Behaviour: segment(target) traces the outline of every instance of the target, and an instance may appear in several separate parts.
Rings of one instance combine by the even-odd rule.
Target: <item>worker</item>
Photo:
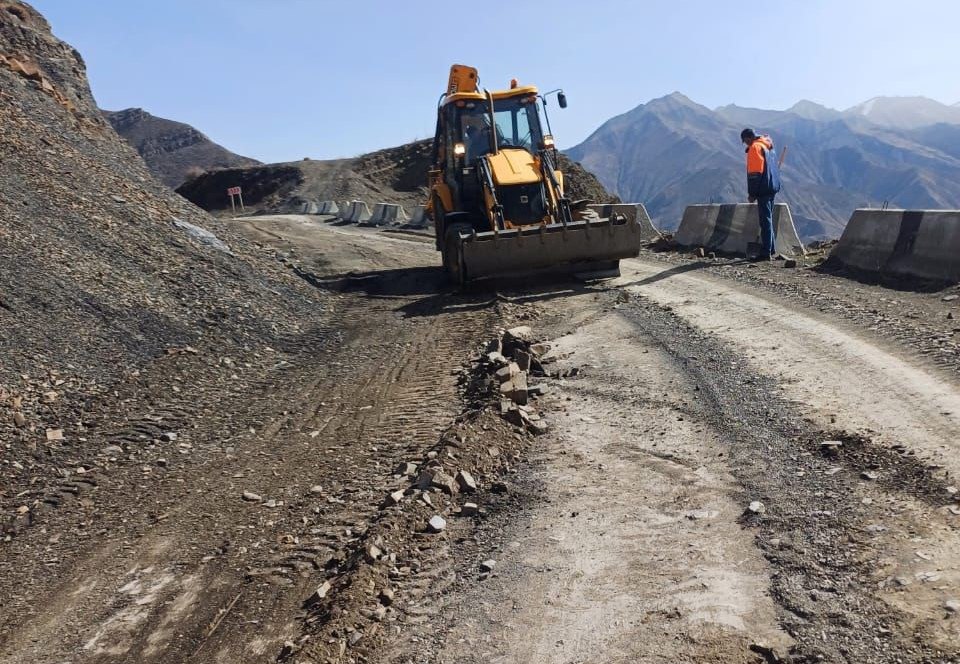
[[[749,202],[758,204],[758,217],[761,240],[761,247],[758,255],[753,258],[757,260],[772,260],[775,254],[774,232],[773,225],[774,197],[781,189],[780,176],[773,143],[769,135],[757,136],[753,129],[747,128],[741,132],[741,141],[746,147],[746,160]]]
[[[471,163],[484,154],[490,151],[488,136],[485,129],[481,129],[475,125],[469,125],[466,129],[466,150],[468,163]]]

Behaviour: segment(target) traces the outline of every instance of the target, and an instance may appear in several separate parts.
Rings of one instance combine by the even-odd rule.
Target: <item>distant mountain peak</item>
[[[649,101],[637,108],[644,108],[652,110],[675,110],[683,108],[701,112],[710,113],[709,109],[697,103],[682,93],[676,91],[669,94]]]
[[[837,119],[843,114],[837,110],[810,100],[802,99],[785,111],[810,120],[823,121],[827,121]]]
[[[666,100],[670,100],[677,101],[682,103],[691,104],[696,104],[691,99],[679,91],[675,91],[671,93],[661,98],[661,99]]]
[[[852,107],[843,113],[848,116],[861,116],[881,126],[911,129],[942,123],[960,124],[960,111],[957,106],[950,106],[924,96],[878,96]]]

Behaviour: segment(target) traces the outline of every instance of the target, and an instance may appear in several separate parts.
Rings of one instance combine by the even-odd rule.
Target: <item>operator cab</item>
[[[460,201],[468,222],[478,231],[491,230],[488,215],[484,212],[483,189],[477,162],[479,158],[497,151],[519,149],[534,155],[553,144],[545,142],[540,117],[537,88],[525,87],[493,93],[493,124],[491,128],[490,99],[476,92],[447,95],[441,104],[434,150],[434,163],[441,167],[445,182],[450,188],[455,199]]]
[[[498,149],[519,148],[527,150],[531,154],[535,154],[544,146],[536,95],[498,99],[494,101],[494,120]],[[465,159],[468,164],[474,163],[477,157],[493,151],[493,138],[490,126],[490,115],[487,103],[468,102],[462,107],[454,106],[454,125],[460,127],[462,139],[466,151]]]

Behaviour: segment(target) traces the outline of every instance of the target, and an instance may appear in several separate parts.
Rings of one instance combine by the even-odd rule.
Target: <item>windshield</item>
[[[494,117],[499,148],[524,148],[532,154],[537,152],[542,144],[542,137],[535,95],[495,101]],[[472,162],[478,157],[492,151],[488,103],[470,103],[460,111],[461,136],[467,152],[467,160]]]
[[[496,101],[495,106],[495,119],[500,147],[507,147],[524,148],[534,154],[542,144],[535,96]]]

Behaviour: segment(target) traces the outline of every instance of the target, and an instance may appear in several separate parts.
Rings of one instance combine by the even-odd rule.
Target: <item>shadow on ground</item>
[[[663,270],[651,276],[624,284],[621,286],[641,286],[653,284],[670,278],[671,277],[687,273],[712,267],[714,263],[703,261],[697,261],[697,262],[686,264]],[[742,262],[727,263],[732,265],[745,264],[750,264],[745,258]]]
[[[395,299],[399,301],[397,311],[406,317],[424,317],[486,308],[500,302],[523,304],[547,301],[585,292],[596,282],[584,282],[569,276],[545,276],[533,278],[485,280],[462,289],[451,286],[442,267],[405,268],[346,273],[321,277],[298,267],[293,267],[296,274],[315,287],[341,293],[356,293],[371,299]]]
[[[880,286],[892,290],[925,293],[936,293],[955,285],[955,282],[926,279],[861,270],[844,265],[838,260],[834,258],[830,258],[812,270],[821,274],[844,278],[867,285]]]

